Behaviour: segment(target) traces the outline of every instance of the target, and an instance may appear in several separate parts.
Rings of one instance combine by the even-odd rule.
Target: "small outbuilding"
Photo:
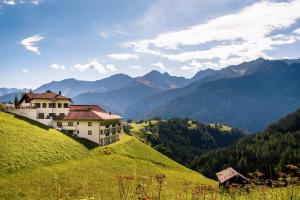
[[[219,186],[226,187],[232,184],[238,184],[242,185],[246,184],[250,182],[249,179],[248,179],[240,173],[235,170],[231,167],[228,168],[216,173],[217,177],[219,181]]]

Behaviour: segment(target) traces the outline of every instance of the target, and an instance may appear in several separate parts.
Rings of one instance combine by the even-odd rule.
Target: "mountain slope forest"
[[[201,155],[209,150],[232,145],[245,135],[240,130],[221,124],[214,124],[206,125],[199,122],[186,119],[175,118],[164,121],[165,120],[150,120],[149,122],[139,123],[131,123],[129,131],[134,135],[152,146],[153,148],[180,163],[191,168],[194,159],[200,155]]]
[[[82,139],[69,137],[63,133],[30,120],[6,113],[0,112],[0,146],[1,150],[0,157],[0,199],[87,199],[124,199],[130,196],[138,198],[139,196],[148,197],[152,199],[158,198],[158,190],[162,199],[174,198],[184,191],[184,183],[189,182],[191,187],[195,187],[200,184],[209,187],[214,187],[216,182],[201,175],[177,163],[134,138],[134,137],[123,135],[122,141],[103,147],[98,146]],[[158,189],[156,184],[161,184],[163,188]],[[136,194],[138,185],[140,192]]]
[[[242,173],[247,174],[250,172],[258,171],[263,173],[265,178],[271,178],[276,179],[278,176],[278,172],[286,172],[287,170],[286,165],[290,164],[300,167],[300,109],[283,118],[277,122],[271,125],[264,131],[241,139],[233,146],[213,150],[200,156],[193,161],[193,168],[209,177],[215,177],[215,172],[230,166],[234,168]]]

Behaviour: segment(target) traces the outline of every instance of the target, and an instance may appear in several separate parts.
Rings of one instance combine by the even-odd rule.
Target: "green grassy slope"
[[[90,197],[97,199],[119,199],[119,186],[120,180],[119,176],[126,176],[124,187],[128,189],[131,194],[135,193],[136,186],[142,183],[145,185],[145,192],[149,196],[156,196],[157,186],[157,181],[155,176],[159,174],[165,174],[166,177],[164,181],[162,195],[167,198],[171,195],[175,195],[182,192],[184,183],[189,182],[194,186],[199,184],[212,185],[216,185],[216,182],[206,178],[200,174],[186,168],[154,150],[150,147],[127,135],[123,135],[122,141],[103,147],[97,147],[89,150],[84,146],[61,133],[55,130],[32,125],[28,122],[15,118],[13,115],[0,113],[0,128],[1,150],[0,157],[1,161],[0,168],[0,199],[78,199]]]
[[[85,147],[60,132],[29,120],[22,120],[12,115],[0,112],[0,147],[1,151],[0,156],[0,177],[12,173],[26,169],[32,169],[38,167],[85,157],[88,153]]]

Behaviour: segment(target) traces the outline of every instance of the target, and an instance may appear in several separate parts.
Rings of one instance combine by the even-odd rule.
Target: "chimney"
[[[59,95],[61,95],[61,91],[59,91]]]

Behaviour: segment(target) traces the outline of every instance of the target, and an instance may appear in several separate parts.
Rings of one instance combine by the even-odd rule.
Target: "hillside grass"
[[[131,133],[134,135],[139,135],[140,131],[144,128],[150,125],[150,122],[151,121],[151,123],[154,124],[158,123],[158,121],[157,120],[150,120],[150,121],[148,121],[140,123],[134,122],[133,122],[129,124],[131,128],[130,129]]]
[[[73,160],[84,158],[88,155],[88,150],[82,145],[74,140],[70,139],[69,137],[54,129],[49,128],[31,120],[24,120],[21,118],[13,115],[0,112],[0,147],[1,151],[0,158],[0,177],[6,176],[10,174],[28,169],[32,169],[57,163]]]
[[[217,188],[217,182],[207,178],[198,173],[184,167],[131,136],[123,135],[122,140],[104,147],[96,146],[84,140],[72,138],[58,131],[51,129],[33,121],[0,112],[0,137],[1,141],[0,166],[0,199],[12,199],[16,200],[53,199],[101,199],[105,200],[136,199],[147,196],[151,199],[158,199],[159,185],[159,178],[162,174],[166,177],[161,179],[161,200],[185,199],[228,200],[232,199],[243,200],[253,200],[260,199],[271,200],[300,199],[300,186],[294,187],[270,189],[265,187],[254,187],[249,192],[237,191],[230,193],[223,192]],[[120,191],[124,192],[120,196]]]
[[[162,198],[166,199],[172,196],[174,197],[183,191],[182,186],[187,182],[194,186],[201,184],[208,185],[215,187],[217,183],[175,162],[134,138],[130,136],[124,135],[121,141],[115,143],[104,147],[87,148],[86,146],[56,130],[45,127],[29,120],[25,121],[7,113],[0,113],[0,128],[1,150],[0,157],[1,161],[0,166],[0,199],[84,199],[91,197],[98,199],[120,199],[120,184],[124,186],[129,195],[136,195],[136,187],[141,184],[145,185],[144,189],[148,196],[156,197],[158,184],[157,175],[164,174]]]
[[[208,125],[212,128],[218,129],[225,132],[229,132],[232,131],[232,127],[222,124],[212,124],[212,123]]]

